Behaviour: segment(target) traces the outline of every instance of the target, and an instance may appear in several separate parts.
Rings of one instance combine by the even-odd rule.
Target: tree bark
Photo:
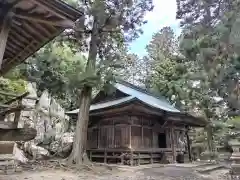
[[[77,123],[76,127],[75,138],[73,145],[73,149],[69,159],[71,163],[76,163],[78,166],[87,160],[86,155],[87,137],[87,133],[89,118],[89,112],[91,100],[92,91],[92,87],[88,86],[89,85],[84,85],[83,89],[81,90],[80,97],[79,110]],[[96,19],[93,23],[92,33],[91,38],[90,44],[88,61],[86,67],[85,72],[95,72],[96,60],[98,52],[98,43],[99,45],[98,38],[98,25]]]
[[[35,129],[31,128],[20,128],[18,129],[0,129],[0,141],[29,141],[35,138],[37,134],[37,131]]]
[[[189,133],[188,135],[189,130],[186,131],[187,143],[187,147],[188,151],[189,161],[192,162],[192,155],[190,142]]]
[[[212,127],[210,121],[209,123],[206,128],[207,128],[207,133],[208,147],[209,152],[213,152],[213,132]]]

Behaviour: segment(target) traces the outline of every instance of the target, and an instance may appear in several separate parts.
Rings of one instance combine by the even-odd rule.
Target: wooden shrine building
[[[172,163],[177,161],[178,154],[184,153],[191,159],[188,133],[189,127],[202,127],[206,125],[206,122],[189,114],[181,112],[163,98],[154,96],[154,95],[142,89],[124,81],[118,81],[113,85],[115,89],[114,93],[108,94],[101,92],[93,99],[90,109],[90,116],[88,132],[88,150],[90,159],[98,161],[119,163],[132,165],[137,164],[160,162],[158,163],[170,162]],[[73,120],[77,118],[78,109],[67,113]]]
[[[47,43],[57,36],[67,28],[73,28],[76,20],[81,17],[83,13],[77,10],[60,0],[0,0],[0,76],[5,75],[10,70],[21,63]],[[7,102],[1,102],[0,107],[0,141],[25,141],[33,139],[36,134],[36,129],[18,129],[17,126],[21,110],[25,108],[20,103],[22,98],[29,94],[27,92],[21,95],[12,94],[8,92],[2,92],[0,89],[0,94],[12,98]],[[5,122],[5,116],[10,113],[15,113],[14,122]]]

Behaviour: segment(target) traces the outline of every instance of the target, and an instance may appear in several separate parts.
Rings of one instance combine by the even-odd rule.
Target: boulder
[[[49,149],[50,152],[56,155],[61,157],[65,157],[68,156],[72,149],[72,146],[74,137],[74,133],[64,133],[60,139],[51,143]]]
[[[32,155],[32,156],[34,160],[41,159],[45,159],[49,157],[50,155],[49,151],[46,149],[42,147],[35,145],[34,142],[26,142],[24,145],[24,151],[31,155]]]
[[[51,98],[47,90],[45,90],[42,94],[40,98],[39,97],[39,101],[37,107],[38,111],[41,111],[47,115],[49,114],[50,105],[51,101]]]
[[[27,88],[27,92],[29,92],[28,96],[22,100],[22,105],[27,106],[29,108],[33,108],[34,110],[36,103],[36,101],[38,97],[37,95],[36,84],[34,83],[28,83]]]
[[[27,91],[29,92],[28,98],[23,99],[22,104],[28,108],[21,112],[21,116],[18,125],[19,128],[32,128],[36,129],[37,133],[35,139],[29,142],[23,143],[24,151],[38,159],[41,158],[48,157],[50,153],[49,152],[53,153],[57,153],[62,156],[69,152],[72,146],[73,138],[73,133],[66,133],[69,128],[69,117],[65,115],[65,110],[59,105],[55,99],[51,97],[47,90],[45,90],[38,99],[37,95],[37,90],[35,84],[29,83],[27,87]],[[11,121],[15,120],[14,119],[14,115],[10,114],[5,120]]]
[[[202,160],[208,160],[212,161],[213,160],[218,159],[219,155],[218,152],[215,152],[205,151],[201,153],[200,158]]]
[[[58,104],[54,98],[51,98],[51,104],[50,102],[49,112],[52,117],[55,117],[59,119],[65,119],[65,110]]]
[[[24,151],[20,149],[16,146],[18,145],[15,145],[13,151],[14,156],[16,160],[22,163],[27,163],[28,161],[28,159],[26,157],[24,152],[22,152]]]

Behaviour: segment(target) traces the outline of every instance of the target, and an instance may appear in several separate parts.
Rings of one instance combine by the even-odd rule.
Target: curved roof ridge
[[[150,105],[160,109],[163,110],[171,112],[180,112],[180,110],[179,110],[172,105],[168,102],[154,96],[148,93],[146,93],[140,90],[134,86],[129,86],[124,83],[122,83],[118,81],[118,82],[114,84],[114,87],[121,91],[122,92],[131,96],[133,96],[140,100],[141,101],[146,103]]]
[[[121,79],[117,79],[116,82],[121,84],[135,89],[143,93],[147,94],[163,101],[166,101],[168,103],[172,103],[169,101],[163,96],[158,95],[148,90],[143,88],[130,83]]]

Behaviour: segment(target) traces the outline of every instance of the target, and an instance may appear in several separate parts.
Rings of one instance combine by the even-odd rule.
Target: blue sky
[[[179,23],[176,19],[176,10],[177,12],[176,0],[153,0],[154,6],[154,8],[152,12],[148,12],[145,17],[145,18],[149,22],[142,27],[144,32],[145,33],[138,38],[138,39],[131,43],[129,51],[138,55],[141,57],[143,56],[147,53],[146,52],[145,48],[151,39],[153,34],[157,32],[162,28],[166,26],[170,26],[178,35],[180,32]]]

